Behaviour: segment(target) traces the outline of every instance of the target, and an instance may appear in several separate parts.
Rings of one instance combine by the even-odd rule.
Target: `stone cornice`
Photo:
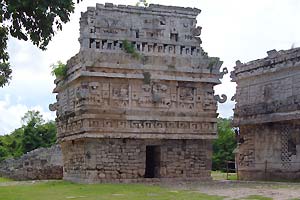
[[[300,111],[295,111],[291,112],[287,112],[277,113],[258,115],[255,115],[247,117],[235,117],[233,121],[233,125],[235,126],[256,124],[260,124],[274,122],[282,122],[287,121],[296,120],[300,119]]]
[[[138,74],[132,74],[114,73],[96,72],[80,71],[75,75],[71,77],[66,81],[63,82],[58,80],[56,88],[52,92],[57,93],[70,84],[76,80],[82,78],[86,77],[103,78],[109,78],[130,79],[139,79],[143,80],[144,79],[144,75],[142,73]],[[162,75],[158,75],[153,75],[152,74],[151,79],[156,80],[179,81],[192,82],[197,83],[195,82],[202,83],[210,83],[216,85],[221,83],[220,79],[212,78],[208,77],[198,78],[183,76]]]
[[[189,16],[194,17],[201,13],[201,9],[186,7],[187,8],[182,7],[172,6],[167,6],[154,4],[150,4],[149,7],[133,6],[127,5],[129,6],[123,5],[115,5],[111,3],[106,3],[105,5],[101,4],[96,4],[96,8],[94,7],[88,7],[87,12],[93,12],[97,10],[104,10],[112,11],[110,10],[116,11],[132,13],[139,13],[155,15],[171,15],[177,16],[182,15],[187,17]]]
[[[275,50],[268,51],[268,56],[265,58],[259,59],[245,63],[244,64],[239,61],[236,62],[236,67],[235,65],[234,70],[231,74],[232,81],[235,82],[239,81],[241,79],[247,78],[268,73],[274,73],[274,72],[290,68],[300,67],[300,48],[296,48],[294,49],[277,51]]]

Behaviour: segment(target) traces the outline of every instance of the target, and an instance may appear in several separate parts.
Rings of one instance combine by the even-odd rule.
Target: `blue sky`
[[[300,28],[299,24],[300,16],[300,0],[253,0],[249,1],[233,0],[184,0],[149,0],[150,3],[188,7],[197,7],[203,11],[198,18],[198,25],[202,27],[202,33],[201,38],[203,42],[202,47],[208,52],[209,56],[216,56],[221,58],[224,62],[223,67],[227,67],[229,71],[233,70],[236,59],[245,62],[255,59],[266,57],[266,51],[273,49],[288,49],[292,46],[296,47],[300,46]],[[48,104],[55,102],[55,95],[51,93],[54,86],[53,82],[54,78],[50,74],[50,65],[59,60],[64,62],[77,53],[79,49],[78,36],[79,38],[79,22],[80,12],[85,11],[87,6],[94,6],[98,3],[104,3],[107,1],[99,0],[85,0],[76,6],[76,11],[71,17],[71,21],[63,26],[63,31],[57,33],[48,47],[48,51],[41,51],[28,42],[19,41],[10,37],[8,50],[10,55],[10,61],[14,71],[12,80],[10,85],[0,89],[0,135],[9,133],[16,128],[21,127],[21,118],[27,110],[32,109],[38,110],[43,114],[45,119],[49,120],[55,118],[55,113],[48,111]],[[219,106],[219,110],[220,116],[225,117],[233,116],[232,109],[235,103],[230,101],[235,92],[235,84],[230,82],[229,73],[223,78],[223,84],[216,87],[216,94],[226,94],[229,100],[225,103]],[[134,5],[137,0],[110,0],[115,4],[125,4]]]

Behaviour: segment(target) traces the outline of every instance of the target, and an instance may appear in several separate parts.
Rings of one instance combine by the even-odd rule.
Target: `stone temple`
[[[143,7],[106,4],[88,8],[86,12],[82,13],[80,21],[80,52],[67,62],[67,76],[63,79],[55,79],[56,87],[54,91],[57,95],[57,103],[50,106],[52,110],[57,110],[58,139],[62,146],[64,169],[63,175],[65,180],[93,183],[102,182],[130,182],[167,179],[194,180],[206,180],[210,179],[212,152],[212,140],[217,137],[217,101],[223,102],[227,96],[214,96],[213,86],[220,84],[220,79],[228,70],[219,71],[222,64],[219,58],[209,57],[200,46],[201,27],[196,26],[199,9],[156,5]]]
[[[290,49],[291,50],[280,51],[272,50],[267,52],[268,56],[262,59],[252,61],[244,64],[239,61],[236,62],[236,66],[234,71],[231,75],[233,81],[237,83],[237,89],[235,98],[237,103],[234,112],[234,124],[240,128],[239,145],[236,156],[238,165],[239,177],[245,180],[272,179],[274,180],[285,179],[300,179],[300,78],[300,48]]]

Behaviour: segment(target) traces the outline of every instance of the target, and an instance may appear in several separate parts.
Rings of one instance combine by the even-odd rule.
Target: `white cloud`
[[[43,119],[47,121],[50,120],[54,120],[55,118],[54,113],[45,111],[41,106],[37,105],[38,106],[29,107],[26,105],[18,103],[14,104],[11,104],[11,98],[9,95],[5,95],[5,99],[0,101],[0,114],[1,112],[0,119],[0,125],[1,123],[0,130],[0,135],[7,134],[11,133],[14,129],[21,127],[21,119],[28,110],[34,110],[39,111],[43,115]]]

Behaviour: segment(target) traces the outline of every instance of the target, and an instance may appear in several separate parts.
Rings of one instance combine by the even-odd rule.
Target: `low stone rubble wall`
[[[31,180],[54,179],[62,179],[63,175],[62,156],[61,149],[60,145],[55,145],[49,148],[39,148],[25,154],[21,157],[16,159],[7,159],[0,163],[0,176],[1,176],[17,180]]]

